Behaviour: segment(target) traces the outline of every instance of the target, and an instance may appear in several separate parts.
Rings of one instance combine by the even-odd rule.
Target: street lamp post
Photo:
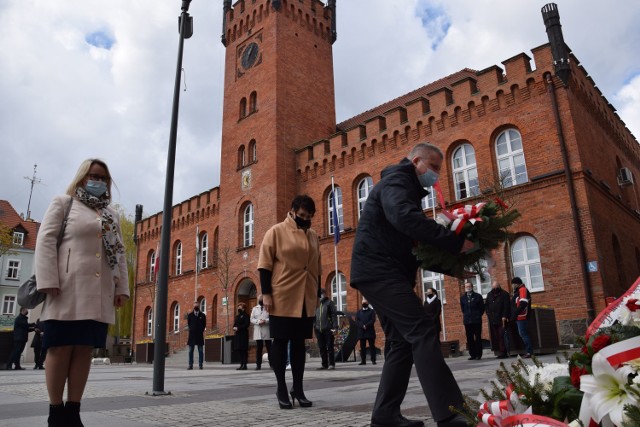
[[[181,7],[182,12],[179,18],[179,32],[180,32],[172,112],[166,176],[162,227],[159,272],[155,310],[154,365],[152,395],[165,395],[170,393],[164,391],[165,357],[166,329],[169,259],[172,215],[172,204],[175,160],[180,89],[184,38],[190,38],[193,33],[193,20],[188,11],[191,0],[183,0]]]

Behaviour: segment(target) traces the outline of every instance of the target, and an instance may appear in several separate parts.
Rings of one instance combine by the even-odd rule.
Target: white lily
[[[598,353],[593,356],[592,363],[592,369],[593,375],[582,375],[580,388],[585,394],[586,398],[588,394],[592,414],[595,421],[600,422],[607,414],[614,425],[622,425],[624,406],[628,404],[633,405],[638,405],[637,391],[633,391],[630,395],[628,387],[628,375],[634,372],[630,366],[623,366],[617,370],[612,367],[604,356]]]

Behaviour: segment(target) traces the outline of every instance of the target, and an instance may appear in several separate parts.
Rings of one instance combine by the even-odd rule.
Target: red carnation
[[[588,373],[586,369],[583,367],[578,367],[576,366],[571,369],[570,377],[571,375],[571,381],[575,388],[579,389],[580,387],[580,377]]]
[[[640,309],[640,306],[637,305],[638,301],[638,299],[629,299],[626,304],[626,307],[632,312],[634,312]]]
[[[590,354],[589,353],[587,346],[583,346],[581,350],[582,353],[586,355]]]
[[[611,339],[610,336],[606,335],[600,335],[594,339],[591,345],[592,349],[595,354],[603,348],[610,344]]]

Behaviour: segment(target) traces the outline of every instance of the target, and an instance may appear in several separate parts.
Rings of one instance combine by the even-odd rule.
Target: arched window
[[[246,164],[246,157],[245,146],[243,145],[241,145],[238,150],[238,168],[241,168],[245,166]]]
[[[247,101],[245,97],[243,97],[240,102],[239,113],[240,120],[241,119],[247,116]]]
[[[257,111],[257,94],[254,90],[250,95],[249,110],[249,114],[253,113]]]
[[[488,262],[484,259],[480,259],[479,263],[483,271],[483,275],[477,274],[474,276],[466,279],[473,285],[474,291],[480,294],[484,297],[491,291],[491,285],[492,279],[488,271]]]
[[[179,303],[175,302],[174,301],[172,308],[172,330],[177,333],[180,329],[180,307]]]
[[[474,196],[479,194],[479,187],[475,156],[475,152],[473,148],[470,144],[463,144],[454,151],[452,160],[453,166],[453,174],[456,198],[458,200]]]
[[[206,298],[202,297],[199,302],[199,307],[201,312],[206,315],[206,308],[207,310],[206,303]]]
[[[423,198],[421,202],[423,211],[424,210],[429,209],[433,209],[435,206],[435,191],[433,187],[425,187],[425,188],[429,193],[428,195]]]
[[[338,227],[339,225],[338,232],[342,231],[344,228],[343,207],[342,198],[342,192],[341,188],[336,186],[334,191],[336,196],[337,213]],[[333,196],[331,191],[328,195],[328,212],[329,234],[334,235],[334,225],[333,208],[334,210],[333,201]]]
[[[502,187],[508,187],[528,182],[528,177],[520,132],[514,129],[507,129],[498,135],[496,142],[496,156]]]
[[[244,210],[243,219],[243,241],[244,247],[248,247],[253,245],[254,241],[254,213],[252,204],[248,204]]]
[[[156,266],[156,255],[155,251],[150,252],[149,261],[149,272],[148,276],[149,282],[154,282],[155,280]]]
[[[432,288],[436,289],[439,298],[444,305],[446,302],[446,297],[444,285],[444,276],[443,274],[430,271],[426,270],[421,270],[422,279],[423,301],[426,299],[426,291],[428,288]]]
[[[511,252],[514,276],[520,277],[527,286],[530,291],[539,291],[544,290],[544,286],[540,258],[538,243],[533,237],[527,236],[522,236],[513,241]]]
[[[373,181],[371,177],[367,176],[360,181],[357,187],[358,195],[358,218],[360,218],[362,214],[366,201],[373,187]]]
[[[255,163],[257,160],[257,152],[256,141],[252,139],[249,143],[249,163]]]
[[[338,276],[334,276],[331,283],[332,294],[332,299],[338,311],[343,311],[343,312],[347,310],[347,293],[346,278],[344,274],[340,273],[339,272]],[[336,277],[339,277],[337,282]]]
[[[199,258],[200,263],[199,267],[200,269],[204,269],[208,267],[208,235],[205,231],[205,233],[202,233],[200,240],[200,260]]]
[[[175,247],[175,274],[177,275],[181,275],[182,273],[182,243],[178,241]]]
[[[144,318],[145,320],[145,331],[147,336],[152,336],[153,334],[153,310],[151,307],[147,307],[145,311],[146,313]]]

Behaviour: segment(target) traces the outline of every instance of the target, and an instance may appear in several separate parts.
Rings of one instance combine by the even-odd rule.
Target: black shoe
[[[384,418],[379,419],[372,417],[371,422],[371,427],[420,427],[424,426],[423,421],[419,420],[412,420],[408,419],[401,415],[396,416],[398,417]]]
[[[47,421],[49,427],[63,427],[67,426],[67,417],[65,408],[63,403],[56,405],[49,405],[49,415]]]
[[[256,370],[261,370],[261,366],[259,365],[257,365],[255,369]]]
[[[477,358],[474,356],[472,356],[467,359],[469,360],[474,360]]]
[[[193,370],[193,368],[194,367],[190,366],[186,369],[189,370]]]
[[[36,370],[40,368],[36,365],[36,366],[33,367],[33,370]]]
[[[277,392],[276,395],[280,409],[292,409],[293,407],[292,403],[291,402],[285,392],[285,396],[283,400]]]
[[[506,353],[504,353],[499,355],[495,358],[500,359],[505,359],[509,357]]]
[[[300,407],[310,407],[312,406],[312,402],[305,398],[304,393],[296,393],[293,389],[290,393],[293,405],[295,405],[295,401],[297,398]]]
[[[7,363],[5,367],[6,370],[12,370],[13,368],[13,364],[11,363]]]
[[[64,408],[66,415],[67,426],[72,427],[84,427],[80,417],[80,402],[73,402],[67,401]]]
[[[203,366],[199,366],[199,369],[202,370],[203,368]]]
[[[373,360],[371,361],[372,365],[376,365],[377,364],[375,360]]]
[[[326,366],[322,366],[315,369],[320,370],[325,370],[329,368]]]
[[[468,427],[469,425],[468,420],[467,422],[466,418],[459,414],[457,414],[445,420],[437,422],[437,427]]]
[[[24,370],[26,369],[20,366],[15,366],[14,370]]]
[[[360,363],[358,364],[360,365],[366,365],[366,362],[364,361]]]

